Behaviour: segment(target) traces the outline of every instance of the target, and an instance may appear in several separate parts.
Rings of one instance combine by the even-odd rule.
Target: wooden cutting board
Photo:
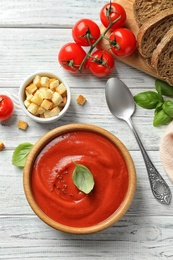
[[[145,59],[144,60],[140,54],[139,53],[137,49],[131,56],[123,58],[116,58],[124,63],[136,68],[156,78],[158,78],[158,75],[155,74],[154,70],[147,65]],[[125,9],[127,17],[127,21],[126,22],[125,27],[129,28],[135,35],[136,36],[137,36],[139,29],[134,17],[133,12],[133,6],[134,0],[117,0],[113,2],[115,2],[121,4]],[[105,49],[106,40],[103,40],[101,44],[101,47]],[[102,32],[103,28],[103,26],[101,29]]]

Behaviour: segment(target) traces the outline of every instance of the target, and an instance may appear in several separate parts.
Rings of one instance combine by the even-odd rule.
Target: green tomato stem
[[[0,101],[1,104],[4,100],[4,98],[1,98]]]
[[[114,23],[116,23],[119,19],[120,21],[121,16],[121,14],[117,19],[112,22],[111,20],[109,25],[105,30],[96,41],[90,48],[88,52],[84,58],[78,70],[81,74],[82,70],[82,69],[86,61],[92,52],[93,50],[102,39],[105,38],[106,33],[107,33]]]

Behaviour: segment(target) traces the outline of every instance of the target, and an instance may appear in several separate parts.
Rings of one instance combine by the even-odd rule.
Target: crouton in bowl
[[[37,72],[31,75],[24,80],[21,85],[19,91],[19,100],[21,107],[26,114],[32,119],[37,122],[42,123],[49,123],[54,122],[61,118],[67,111],[70,105],[71,97],[70,89],[67,83],[57,75],[53,73],[42,71],[44,72]]]

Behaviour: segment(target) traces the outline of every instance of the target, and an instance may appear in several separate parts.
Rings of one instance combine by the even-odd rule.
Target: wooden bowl
[[[109,227],[115,223],[125,214],[129,207],[133,199],[136,187],[136,174],[134,164],[132,159],[127,149],[120,140],[108,131],[97,126],[86,124],[70,124],[68,125],[59,127],[49,132],[40,139],[33,147],[29,155],[28,155],[24,169],[23,181],[24,189],[25,194],[29,204],[32,209],[40,219],[53,228],[65,232],[77,234],[87,234],[97,232]],[[86,131],[103,137],[116,147],[120,152],[124,161],[126,166],[128,179],[127,183],[127,190],[122,201],[116,210],[110,216],[98,223],[91,225],[84,226],[80,227],[72,226],[67,224],[63,224],[56,221],[47,215],[38,205],[33,193],[32,181],[33,173],[33,166],[36,161],[36,159],[45,146],[58,137],[68,133],[78,132],[79,131]],[[104,179],[100,182],[104,183]],[[112,158],[113,161],[117,158]]]

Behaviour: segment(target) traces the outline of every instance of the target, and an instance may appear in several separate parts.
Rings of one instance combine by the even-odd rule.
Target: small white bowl
[[[50,123],[54,122],[58,120],[63,116],[64,116],[68,109],[70,105],[71,99],[71,94],[70,89],[66,81],[63,79],[58,75],[57,74],[45,71],[39,71],[30,75],[24,80],[20,86],[19,91],[19,102],[22,109],[25,113],[27,115],[32,119],[37,122],[40,123]],[[58,80],[66,86],[67,92],[67,101],[64,107],[59,114],[59,115],[53,117],[47,118],[43,118],[35,116],[28,111],[24,104],[25,94],[25,89],[33,80],[36,75],[45,76],[53,78],[57,78]]]

